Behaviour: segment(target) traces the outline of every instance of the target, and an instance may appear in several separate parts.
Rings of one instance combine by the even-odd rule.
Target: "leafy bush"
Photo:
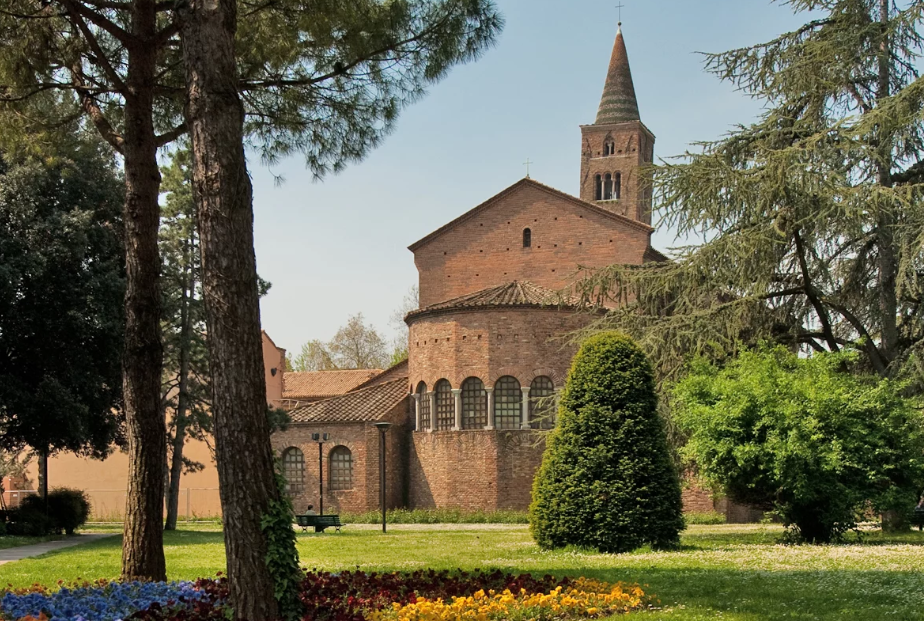
[[[20,536],[41,536],[49,534],[53,529],[53,523],[46,511],[44,501],[37,494],[24,497],[19,506],[10,512],[8,528],[9,534]]]
[[[533,501],[530,508],[530,529],[538,544],[545,549],[573,545],[594,548],[603,552],[628,552],[648,542],[657,549],[678,545],[683,524],[680,483],[670,459],[663,425],[658,415],[652,370],[645,356],[634,341],[622,334],[611,332],[596,335],[586,340],[575,358],[562,394],[557,428],[551,433],[533,489]]]
[[[76,529],[84,525],[90,515],[90,503],[87,494],[82,490],[63,488],[55,488],[48,493],[48,514],[51,519],[53,527],[58,533],[63,532],[71,536]]]
[[[39,495],[31,495],[23,498],[18,508],[10,512],[10,534],[25,536],[40,536],[52,533],[72,535],[76,529],[85,524],[89,516],[90,504],[87,495],[81,490],[58,488],[48,492],[47,504]]]
[[[924,435],[921,415],[914,402],[902,396],[900,383],[848,372],[856,357],[850,354],[817,354],[804,359],[781,347],[767,347],[741,354],[722,368],[698,359],[691,364],[689,375],[674,387],[674,413],[678,423],[690,436],[683,453],[712,487],[721,490],[734,501],[776,511],[798,539],[809,542],[828,542],[854,527],[861,512],[871,506],[875,511],[909,511],[916,501],[924,478]]]
[[[471,511],[450,508],[448,509],[394,509],[387,512],[387,521],[391,524],[528,524],[528,516],[526,512],[509,510],[485,511],[481,510]],[[361,513],[345,513],[340,515],[341,521],[346,524],[376,524],[381,523],[381,514],[378,510]]]
[[[725,515],[715,511],[710,511],[706,512],[685,512],[684,515],[685,523],[688,525],[715,525],[724,524],[728,521]]]

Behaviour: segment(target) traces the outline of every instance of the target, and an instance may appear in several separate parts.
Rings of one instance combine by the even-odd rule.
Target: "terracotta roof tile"
[[[399,379],[358,390],[339,396],[308,404],[292,410],[289,414],[293,423],[304,423],[327,422],[331,423],[372,422],[382,418],[409,395],[406,377]]]
[[[315,399],[341,395],[350,391],[383,372],[381,369],[359,369],[357,370],[317,371],[309,372],[286,372],[283,378],[284,384],[283,399]]]
[[[554,291],[527,281],[514,281],[502,285],[489,288],[432,305],[412,312],[407,315],[406,319],[410,319],[421,315],[439,311],[471,308],[523,306],[540,306],[553,307],[558,306],[571,308],[577,305],[576,301],[570,298],[564,298]]]
[[[406,357],[405,359],[359,385],[353,390],[356,390],[396,380],[400,378],[406,380],[409,376],[409,362]]]

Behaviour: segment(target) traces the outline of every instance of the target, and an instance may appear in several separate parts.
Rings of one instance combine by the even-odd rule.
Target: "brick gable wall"
[[[598,213],[536,187],[524,185],[473,217],[465,220],[415,251],[415,263],[419,272],[420,305],[423,307],[493,286],[516,280],[525,280],[556,291],[568,285],[579,265],[601,267],[617,263],[640,265],[649,242],[650,231]],[[523,248],[523,232],[528,227],[531,232],[531,247]]]

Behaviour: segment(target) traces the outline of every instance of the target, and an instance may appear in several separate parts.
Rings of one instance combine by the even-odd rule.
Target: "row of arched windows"
[[[456,419],[455,399],[450,382],[444,378],[434,384],[432,401],[425,382],[419,382],[416,390],[421,430],[450,430],[454,428]],[[493,390],[493,411],[494,427],[498,429],[520,429],[523,421],[523,393],[520,382],[513,376],[503,376],[495,382]],[[476,377],[470,377],[461,384],[461,429],[483,429],[489,424],[489,408],[488,393],[482,380]],[[554,399],[554,383],[547,376],[538,376],[530,384],[528,406],[528,420],[531,427],[537,429],[551,429],[554,425],[555,404]]]
[[[328,481],[328,489],[335,491],[345,491],[353,488],[353,460],[351,451],[346,446],[336,446],[329,452]],[[293,496],[303,493],[306,488],[305,459],[303,451],[296,447],[289,447],[282,453],[283,471],[286,482],[286,494]]]
[[[594,181],[595,185],[595,200],[608,200],[619,199],[621,196],[621,173],[618,172],[614,174],[608,173],[603,175],[599,174],[595,175]]]

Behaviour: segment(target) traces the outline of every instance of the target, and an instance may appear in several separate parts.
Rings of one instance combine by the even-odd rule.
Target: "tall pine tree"
[[[211,430],[211,420],[208,413],[210,387],[206,337],[206,318],[201,289],[201,261],[190,175],[190,151],[181,147],[173,153],[169,164],[163,171],[164,204],[161,215],[160,246],[162,260],[163,312],[162,330],[164,347],[163,397],[167,423],[168,440],[167,511],[165,530],[175,530],[178,514],[181,475],[186,471],[196,471],[204,466],[183,457],[187,438],[206,439]]]
[[[0,103],[17,111],[15,130],[52,125],[80,113],[123,158],[125,174],[126,322],[123,379],[130,469],[123,541],[122,577],[163,580],[165,575],[161,525],[166,437],[161,398],[162,355],[158,231],[160,177],[156,152],[189,131],[183,112],[187,94],[180,42],[180,12],[188,4],[153,0],[8,0],[0,13]],[[245,135],[267,161],[291,153],[303,153],[313,174],[322,175],[363,157],[391,131],[400,111],[455,65],[478,56],[494,39],[503,23],[490,0],[412,0],[408,2],[365,0],[357,2],[286,0],[279,2],[244,0],[232,3],[231,18],[243,17],[235,29],[234,88],[242,99]],[[58,114],[35,102],[48,92],[61,93],[71,107]],[[234,377],[243,386],[253,378]]]
[[[707,69],[766,106],[760,119],[654,170],[654,191],[666,225],[683,238],[699,238],[704,241],[677,250],[674,262],[633,267],[616,266],[589,274],[576,286],[587,301],[608,297],[624,303],[593,329],[617,325],[633,334],[652,357],[662,378],[676,372],[690,351],[719,357],[736,351],[742,342],[770,339],[819,351],[859,348],[866,368],[884,377],[908,371],[923,377],[920,355],[924,336],[922,317],[924,216],[921,198],[924,176],[924,84],[918,73],[924,3],[883,0],[791,0],[785,3],[797,12],[813,11],[815,19],[766,43],[705,56]]]

